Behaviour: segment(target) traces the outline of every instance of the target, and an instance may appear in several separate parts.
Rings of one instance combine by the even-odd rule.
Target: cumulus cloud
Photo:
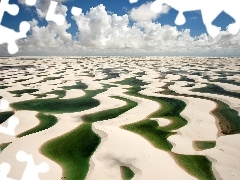
[[[129,19],[128,15],[119,16],[115,14],[110,15],[106,11],[103,5],[98,6],[90,9],[90,11],[85,14],[81,13],[79,17],[72,17],[76,22],[78,26],[79,34],[78,32],[79,43],[83,46],[103,48],[117,48],[134,47],[138,47],[141,40],[141,31],[137,28],[129,27]]]
[[[66,31],[68,30],[71,25],[66,20],[62,26],[58,26],[56,23],[52,22],[48,22],[48,26],[39,26],[38,23],[39,20],[35,19],[31,19],[33,20],[29,22],[31,26],[30,34],[28,37],[23,40],[18,41],[18,45],[22,48],[19,49],[24,52],[26,52],[31,51],[29,52],[46,51],[55,52],[69,50],[67,47],[70,47],[73,43],[72,39],[72,35]],[[47,12],[50,2],[50,0],[44,0],[40,1],[37,1],[36,5],[35,5],[37,13],[38,13],[38,18],[41,19],[46,17]],[[65,0],[54,0],[59,3],[56,10],[56,13],[62,14],[66,19],[67,13],[67,6],[66,6],[61,3],[67,1]],[[25,3],[25,0],[19,0],[19,3]]]
[[[37,22],[34,18],[30,23],[32,26],[31,35],[27,38],[18,42],[19,46],[21,47],[21,51],[28,52],[26,51],[33,52],[43,51],[48,52],[46,51],[53,52],[58,52],[65,51],[65,49],[72,45],[72,38],[71,34],[67,33],[66,30],[70,25],[66,23],[62,26],[58,26],[54,23],[49,23],[48,26],[39,27]]]
[[[169,6],[165,5],[163,5],[162,11],[159,13],[158,14],[153,12],[150,8],[152,4],[152,2],[148,2],[144,4],[143,3],[140,7],[136,8],[134,8],[129,12],[131,13],[129,13],[132,20],[137,21],[151,21],[156,19],[161,15],[159,14],[164,14],[168,13],[169,9],[170,9]]]
[[[37,0],[35,5],[37,13],[39,18],[45,18],[48,10],[48,8],[50,4],[51,0]],[[53,1],[58,2],[58,7],[57,5],[56,13],[65,14],[66,12],[66,6],[61,5],[68,0],[55,0]],[[24,5],[26,5],[25,0],[18,0],[18,3]]]
[[[131,13],[120,16],[119,15],[107,12],[104,5],[99,5],[92,8],[87,12],[83,13],[76,17],[72,17],[76,22],[78,29],[75,37],[67,31],[71,25],[67,21],[61,26],[57,26],[54,22],[49,22],[47,26],[40,26],[37,19],[33,19],[30,23],[32,28],[30,34],[27,38],[18,41],[20,53],[27,55],[31,53],[40,54],[37,52],[42,52],[43,54],[58,55],[65,53],[65,55],[107,54],[114,55],[120,54],[137,55],[143,54],[156,55],[233,55],[239,53],[240,41],[240,34],[233,36],[222,30],[217,38],[212,38],[206,34],[202,34],[196,37],[191,37],[189,29],[179,30],[174,26],[166,25],[162,26],[160,23],[152,21],[152,16],[146,20],[137,20],[132,24],[131,20],[132,18]],[[64,16],[66,17],[67,7],[62,5],[60,9]],[[6,51],[6,47],[1,45],[0,53]],[[143,5],[146,9],[147,4]],[[37,8],[40,9],[40,4]]]

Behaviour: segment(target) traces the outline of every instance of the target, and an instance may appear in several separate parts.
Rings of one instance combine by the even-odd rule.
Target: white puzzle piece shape
[[[8,177],[7,176],[9,173],[11,169],[11,168],[10,164],[6,163],[1,163],[0,166],[0,180],[16,180]]]
[[[19,7],[15,4],[9,4],[9,0],[1,0],[0,5],[0,24],[2,21],[2,19],[5,12],[7,12],[11,15],[14,16],[18,14],[19,12]]]
[[[16,117],[15,116],[11,116],[7,121],[8,122],[8,126],[6,127],[0,126],[0,134],[2,133],[7,135],[14,136],[15,136],[15,132],[16,128],[19,123],[19,119]]]
[[[82,9],[77,7],[72,7],[71,12],[73,16],[78,16],[82,13]]]
[[[8,100],[2,99],[0,103],[0,110],[3,111],[7,111],[9,107],[9,102],[7,101]]]
[[[27,22],[24,21],[20,23],[20,32],[16,32],[13,30],[8,28],[1,25],[0,26],[0,44],[7,43],[8,43],[8,51],[10,54],[14,54],[18,52],[18,46],[16,44],[16,40],[27,37],[27,33],[30,29],[30,24]]]
[[[39,165],[35,165],[33,158],[31,154],[27,154],[27,153],[23,151],[19,151],[16,156],[17,160],[21,162],[27,162],[27,165],[22,176],[21,180],[40,180],[39,176],[39,173],[45,173],[49,171],[49,165],[45,162],[40,163]]]
[[[25,3],[29,6],[34,6],[36,4],[36,0],[25,0]]]
[[[56,9],[58,4],[59,3],[55,1],[51,1],[49,7],[46,17],[47,22],[48,21],[52,21],[56,23],[56,24],[60,26],[64,24],[65,18],[62,14],[55,14]]]
[[[16,32],[13,30],[8,28],[1,25],[0,26],[0,44],[7,43],[8,45],[8,51],[10,54],[14,54],[18,52],[18,46],[17,46],[15,41],[22,38],[26,37],[26,33],[30,30],[30,24],[27,22],[23,22],[25,21],[21,22],[19,27],[20,31],[21,32]],[[15,16],[16,15],[19,13],[19,7],[15,4],[9,4],[9,0],[1,0],[0,5],[0,24],[1,24],[4,13],[7,12],[11,15]]]

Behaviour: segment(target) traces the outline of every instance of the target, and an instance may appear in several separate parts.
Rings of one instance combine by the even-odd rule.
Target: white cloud
[[[86,14],[82,13],[77,17],[72,17],[76,22],[78,28],[77,39],[67,32],[68,28],[72,25],[67,22],[65,22],[63,26],[57,26],[54,22],[49,22],[47,26],[39,26],[37,19],[33,19],[30,23],[32,27],[31,34],[25,39],[17,41],[21,53],[25,55],[41,53],[51,55],[77,55],[104,54],[104,53],[113,55],[122,54],[134,54],[138,55],[143,54],[157,55],[155,54],[166,55],[232,55],[239,54],[240,42],[240,33],[234,36],[230,35],[226,32],[221,32],[216,38],[212,38],[206,34],[202,34],[196,37],[191,37],[189,28],[180,32],[175,26],[164,25],[163,27],[160,23],[149,21],[137,21],[130,26],[130,19],[131,15],[126,14],[122,16],[108,13],[103,5],[98,5],[97,7],[91,8]],[[67,7],[65,6],[61,6],[60,10],[66,17]],[[6,51],[6,45],[1,45],[0,54]]]
[[[48,22],[48,26],[41,26],[43,27],[38,26],[38,20],[34,19],[30,22],[31,28],[31,35],[29,35],[26,39],[22,40],[21,39],[18,43],[22,50],[26,52],[29,51],[35,52],[40,51],[45,51],[56,52],[60,51],[69,50],[67,47],[73,44],[72,38],[71,34],[67,32],[67,30],[71,25],[66,22],[66,20],[62,26],[58,26],[56,23],[52,22]],[[48,0],[45,0],[41,1],[37,1],[36,8],[38,15],[39,18],[45,18],[50,1]],[[59,4],[59,5],[56,10],[56,14],[57,13],[63,14],[65,18],[67,15],[67,6],[60,4],[65,1],[63,0],[58,0]]]
[[[115,14],[109,15],[106,11],[103,5],[98,6],[90,9],[90,11],[85,14],[82,13],[80,16],[72,18],[76,21],[78,26],[79,34],[78,32],[79,44],[90,47],[107,48],[123,48],[126,46],[132,46],[132,42],[130,42],[126,39],[131,36],[129,33],[136,30],[128,27],[129,23],[128,15],[118,16]],[[139,32],[136,33],[135,36],[139,34]],[[133,35],[135,34],[130,34]]]
[[[169,6],[165,5],[163,5],[162,11],[158,14],[153,12],[150,8],[151,8],[152,2],[148,2],[144,4],[143,3],[140,7],[136,8],[134,8],[129,12],[131,13],[129,13],[132,20],[137,21],[151,21],[156,19],[161,15],[159,14],[164,14],[168,13],[169,9],[170,9]]]
[[[31,34],[28,38],[23,41],[21,41],[18,43],[21,48],[22,51],[31,51],[35,52],[40,51],[49,51],[56,52],[60,51],[60,52],[67,47],[72,44],[72,37],[68,32],[67,34],[66,29],[68,29],[70,25],[66,23],[62,26],[58,26],[54,23],[49,23],[48,26],[39,27],[36,20],[35,19],[30,22],[32,26]]]

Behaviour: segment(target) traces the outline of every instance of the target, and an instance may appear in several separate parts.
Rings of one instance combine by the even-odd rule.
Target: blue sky
[[[115,13],[119,15],[123,15],[129,12],[132,8],[137,7],[147,2],[148,1],[140,0],[136,3],[131,4],[128,0],[70,0],[63,3],[63,5],[66,5],[69,9],[74,6],[82,8],[83,12],[86,13],[90,8],[98,6],[99,4],[103,4],[106,8],[107,11]],[[168,14],[165,14],[158,18],[159,19],[155,20],[163,25],[169,24],[167,25],[176,26],[180,30],[188,28],[191,29],[191,36],[197,36],[203,33],[207,33],[204,25],[202,19],[200,11],[190,11],[184,13],[187,21],[184,25],[180,26],[175,25],[174,21],[177,15],[178,11],[172,8],[171,8]],[[19,4],[17,0],[9,0],[10,4],[13,3],[20,5],[20,14],[14,17],[6,13],[1,24],[7,27],[14,28],[12,29],[18,30],[18,24],[23,20],[30,20],[33,18],[37,18],[36,7],[29,8],[31,7],[26,8],[26,6]],[[222,30],[226,30],[227,25],[235,20],[227,14],[223,12],[213,21],[213,24],[219,26]],[[72,27],[68,30],[70,33],[74,33],[77,31],[77,27],[75,23],[71,18],[70,10],[67,16],[67,21],[71,23]],[[48,23],[44,20],[40,24],[45,25]]]
[[[147,25],[147,30],[148,29],[155,24],[160,24],[161,26],[168,25],[175,28],[177,32],[181,33],[187,29],[189,29],[189,38],[193,37],[198,37],[202,38],[203,33],[208,38],[208,42],[210,40],[214,42],[211,37],[208,37],[205,26],[202,21],[201,11],[193,11],[185,12],[184,14],[186,18],[186,23],[181,26],[177,26],[174,22],[177,15],[178,11],[172,8],[169,9],[167,13],[160,14],[157,18],[153,18],[153,20],[143,27],[131,16],[131,12],[134,8],[137,9],[145,4],[151,3],[151,1],[146,1],[140,0],[136,3],[131,4],[128,0],[71,0],[63,1],[59,0],[59,6],[66,6],[67,10],[66,15],[66,24],[70,24],[70,27],[64,28],[62,33],[66,35],[68,32],[72,37],[73,40],[76,34],[83,34],[84,28],[81,33],[81,29],[72,16],[71,11],[71,7],[75,6],[81,8],[83,16],[87,16],[86,13],[90,11],[90,8],[98,7],[101,3],[105,9],[106,13],[110,16],[116,14],[120,17],[127,15],[129,20],[128,23],[128,27],[135,27],[135,26],[146,34],[140,36],[148,36],[146,30]],[[41,4],[39,0],[38,0],[38,4],[40,4],[33,7],[29,7],[24,5],[18,2],[24,2],[24,0],[10,0],[10,3],[18,4],[20,8],[20,13],[16,16],[12,16],[5,12],[1,25],[2,25],[15,30],[15,31],[19,31],[19,23],[24,20],[30,22],[36,20],[38,24],[35,28],[46,27],[50,26],[48,22],[43,18],[39,18],[39,13],[38,15],[37,9],[41,9],[43,11],[47,11],[47,8],[43,9],[43,3],[47,4],[49,0],[42,0]],[[222,31],[226,31],[227,25],[235,20],[225,13],[223,11],[213,22],[214,25],[221,27]],[[91,52],[91,48],[98,49],[98,47],[102,53],[102,49],[108,49],[110,48],[104,45],[100,47],[97,45],[93,47],[86,46],[79,41],[81,41],[81,37],[77,39],[81,45],[83,51],[86,52],[88,48]],[[145,45],[140,46],[142,47],[137,46],[132,48],[136,49],[136,52],[144,52]],[[159,51],[155,50],[154,52],[159,52],[160,56],[161,53],[165,54],[169,53],[165,50],[161,50]],[[32,33],[32,30],[28,34],[29,38],[36,39]],[[159,45],[164,45],[164,37],[163,40]],[[20,46],[24,46],[24,42],[20,42]],[[215,53],[217,51],[211,49],[211,53]],[[170,54],[178,53],[169,51]],[[108,38],[112,34],[108,32]],[[25,49],[24,54],[29,53]],[[117,47],[113,52],[117,52]],[[33,42],[31,47],[35,46]],[[109,49],[108,54],[112,52]],[[176,36],[174,40],[178,40]],[[25,46],[30,46],[28,41],[28,44]],[[124,48],[120,48],[122,52]],[[219,43],[214,45],[219,46]],[[142,45],[145,43],[141,41]],[[38,48],[31,48],[36,50]],[[206,53],[206,48],[205,48],[204,52]],[[221,44],[222,42],[222,36],[221,39]],[[208,47],[210,46],[208,45],[205,46]],[[130,51],[127,50],[126,53]],[[187,52],[189,50],[184,50]],[[101,21],[101,18],[98,19]],[[166,30],[163,31],[166,33]],[[4,48],[1,49],[4,51]],[[179,37],[179,33],[177,36]],[[30,49],[29,52],[31,54]],[[156,31],[159,32],[160,30]],[[20,50],[21,53],[21,47]]]

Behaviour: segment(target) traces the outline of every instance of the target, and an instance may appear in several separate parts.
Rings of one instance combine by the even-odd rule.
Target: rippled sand
[[[91,90],[105,89],[93,98],[100,102],[98,106],[80,112],[49,113],[57,117],[58,121],[55,125],[47,129],[19,138],[0,134],[0,144],[12,142],[0,154],[0,163],[5,162],[11,164],[11,170],[8,176],[19,180],[27,164],[16,161],[15,155],[20,149],[33,155],[35,163],[47,162],[50,166],[50,172],[39,174],[40,179],[61,179],[63,175],[63,170],[61,166],[52,160],[44,156],[39,152],[42,145],[48,141],[69,132],[83,123],[81,116],[124,106],[127,103],[112,96],[122,97],[137,102],[137,106],[114,118],[92,123],[93,131],[100,136],[101,142],[91,157],[89,170],[85,179],[122,179],[121,175],[120,166],[128,166],[135,174],[134,179],[197,179],[177,162],[172,153],[188,155],[202,155],[208,158],[212,164],[212,170],[216,179],[232,180],[240,178],[240,163],[239,159],[240,139],[239,132],[228,134],[222,134],[219,119],[211,113],[219,106],[211,99],[221,100],[239,113],[240,109],[240,102],[238,92],[240,95],[240,60],[236,58],[213,58],[175,57],[71,57],[65,58],[51,57],[17,58],[0,59],[0,96],[12,103],[36,99],[45,99],[58,98],[59,94],[51,92],[66,92],[59,99],[71,99],[84,96]],[[171,131],[176,133],[166,138],[173,146],[170,152],[155,147],[152,143],[142,136],[133,132],[125,130],[122,126],[144,120],[164,106],[153,100],[126,94],[134,84],[118,84],[128,78],[135,78],[145,83],[138,92],[145,96],[172,98],[185,102],[186,106],[180,115],[187,120],[187,124],[181,128]],[[15,131],[19,134],[33,128],[38,125],[39,121],[36,116],[39,111],[17,110],[10,107],[7,111],[14,111],[20,122]],[[218,93],[196,92],[191,91],[193,88],[205,88],[207,84],[212,84],[222,88],[227,92],[233,92],[237,94],[222,95]],[[198,141],[216,141],[216,146],[209,149],[197,149],[193,142]],[[167,118],[151,118],[152,121],[157,121],[160,128],[171,125],[171,120]],[[63,89],[63,87],[71,87],[80,81],[88,87],[84,89]],[[34,90],[34,92],[16,92],[20,90],[28,90]],[[7,126],[8,121],[4,121],[0,126]]]

